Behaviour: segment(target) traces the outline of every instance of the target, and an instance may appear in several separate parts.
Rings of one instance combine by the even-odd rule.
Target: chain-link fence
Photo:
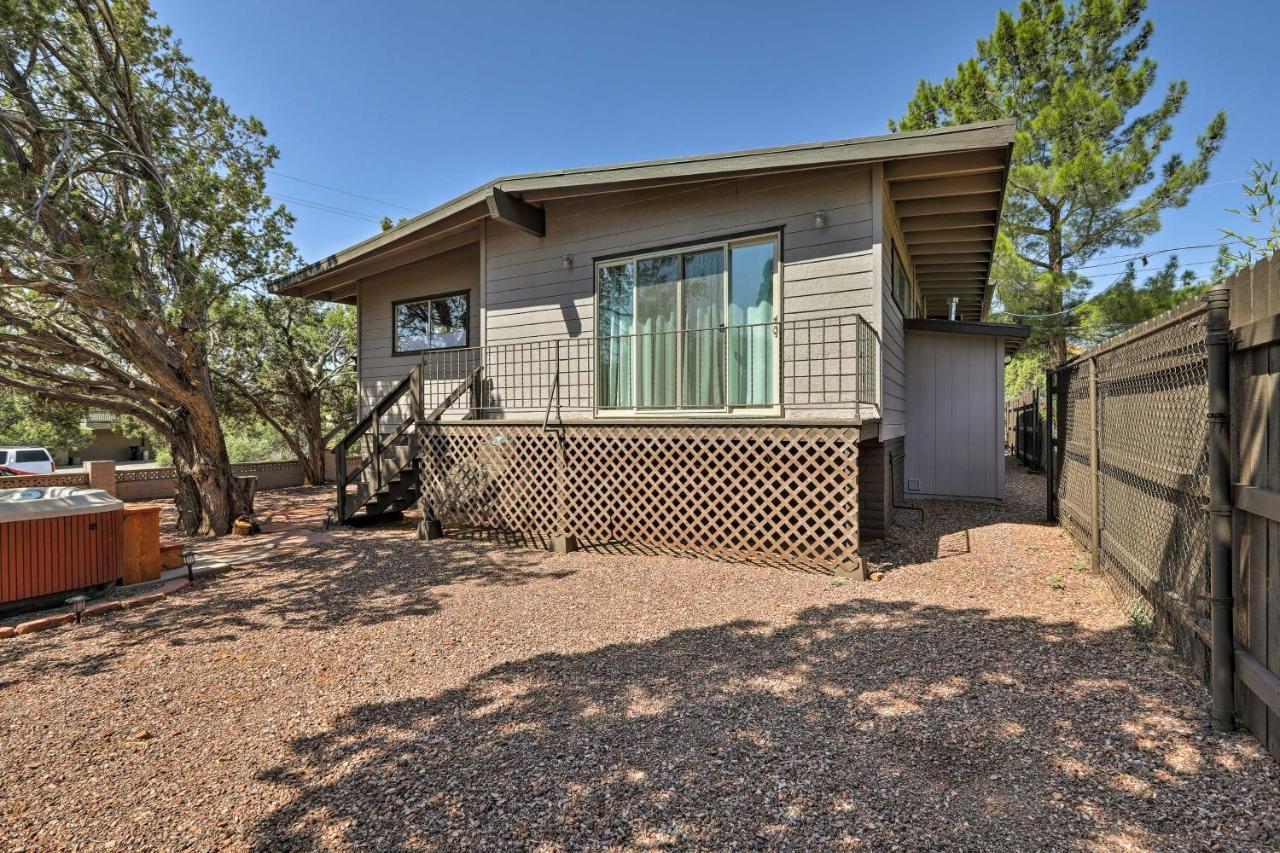
[[[1204,506],[1208,498],[1208,384],[1204,305],[1198,301],[1136,328],[1066,365],[1052,379],[1057,405],[1056,500],[1063,525],[1085,546],[1135,624],[1146,626],[1172,641],[1186,661],[1204,675],[1207,664],[1209,518]]]

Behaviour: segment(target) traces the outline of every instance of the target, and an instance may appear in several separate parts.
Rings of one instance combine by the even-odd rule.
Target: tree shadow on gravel
[[[337,845],[388,850],[427,847],[833,847],[1101,847],[1274,847],[1280,840],[1278,810],[1259,813],[1257,803],[1277,802],[1276,765],[1246,736],[1209,733],[1199,688],[1156,661],[1124,630],[1088,633],[1067,622],[990,617],[985,610],[859,600],[807,610],[783,628],[745,620],[679,631],[652,641],[617,644],[578,654],[546,654],[494,667],[461,687],[417,700],[365,703],[339,718],[327,732],[292,742],[293,759],[262,777],[288,791],[291,800],[255,827],[254,846],[263,851]]]
[[[509,586],[569,576],[570,572],[549,567],[544,553],[496,549],[478,544],[448,541],[418,542],[405,529],[385,528],[379,531],[343,529],[329,541],[296,553],[280,554],[213,577],[198,579],[194,588],[137,611],[121,611],[88,619],[81,627],[57,629],[32,642],[0,643],[0,673],[27,657],[25,665],[31,674],[53,671],[66,675],[90,676],[116,663],[122,649],[148,643],[188,644],[235,640],[241,633],[260,629],[314,631],[379,623],[438,612],[450,586],[462,583]],[[47,655],[48,644],[73,638],[63,632],[75,630],[75,639],[92,639],[110,632],[117,651],[87,655]]]

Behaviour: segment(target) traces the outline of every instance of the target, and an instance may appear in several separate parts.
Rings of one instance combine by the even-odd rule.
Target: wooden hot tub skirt
[[[122,511],[115,511],[21,520],[0,523],[0,605],[112,583],[120,579]]]

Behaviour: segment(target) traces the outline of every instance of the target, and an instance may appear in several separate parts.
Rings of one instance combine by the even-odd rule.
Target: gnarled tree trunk
[[[176,502],[181,526],[186,533],[223,535],[229,533],[235,518],[253,511],[236,487],[222,432],[207,381],[203,385],[204,394],[193,394],[190,406],[172,421],[170,439],[178,485]]]

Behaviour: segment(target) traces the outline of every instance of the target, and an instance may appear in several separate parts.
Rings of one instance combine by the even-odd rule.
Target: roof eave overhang
[[[1013,147],[1013,125],[1007,125],[1004,143],[975,153],[951,152],[931,157],[902,159],[885,165],[886,196],[904,236],[902,247],[911,261],[916,283],[925,298],[928,317],[979,322],[988,316],[993,296],[992,270]]]
[[[1012,356],[1028,339],[1031,330],[1029,326],[991,322],[970,322],[935,319],[913,318],[904,321],[904,329],[908,331],[987,336],[1002,339],[1005,355]]]
[[[269,284],[273,293],[324,299],[348,290],[363,263],[390,253],[406,253],[447,233],[492,217],[528,230],[529,219],[503,220],[504,206],[495,205],[495,198],[507,197],[529,208],[555,198],[615,192],[678,183],[694,183],[779,172],[816,169],[936,155],[1011,148],[1014,128],[1010,120],[844,140],[595,167],[509,176],[490,182],[372,237],[282,277]]]

